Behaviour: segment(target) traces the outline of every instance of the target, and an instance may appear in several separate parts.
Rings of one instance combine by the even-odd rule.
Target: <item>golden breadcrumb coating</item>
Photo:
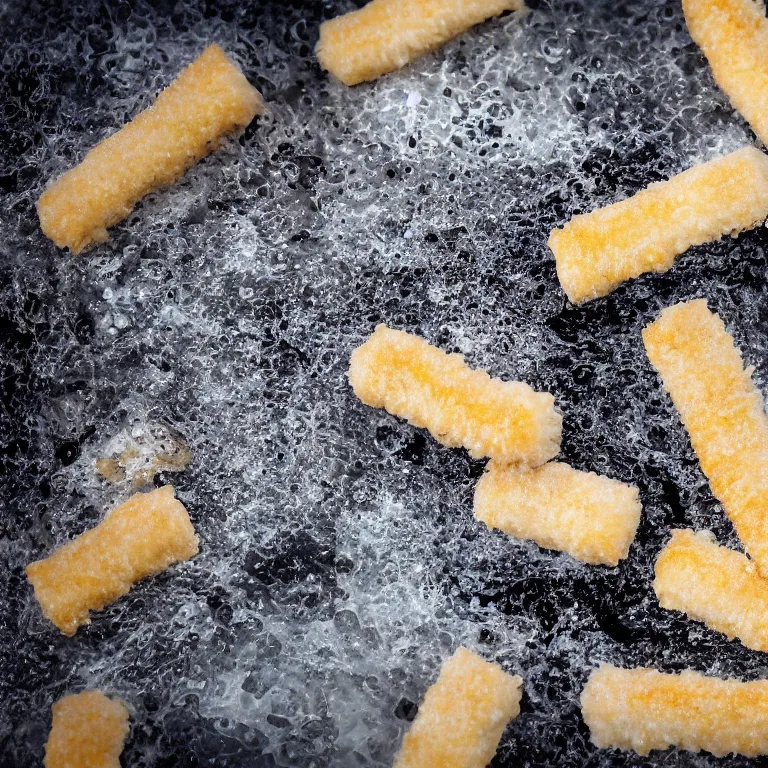
[[[417,336],[388,328],[382,323],[368,340],[352,353],[349,376],[355,394],[365,403],[406,419],[416,427],[426,427],[437,440],[450,447],[464,446],[474,458],[487,456],[507,462],[518,462],[533,466],[543,463],[558,453],[562,428],[562,418],[555,409],[553,396],[547,393],[537,393],[526,384],[492,379],[485,371],[469,369],[460,354],[447,354]]]
[[[717,83],[729,98],[732,104],[743,116],[763,143],[768,145],[768,20],[763,2],[754,0],[683,0],[683,9],[689,32],[706,57]]]
[[[164,570],[174,563],[188,559],[198,553],[198,542],[186,509],[174,496],[174,489],[169,485],[147,493],[137,493],[109,513],[101,523],[63,546],[46,559],[34,562],[27,566],[26,572],[45,615],[66,635],[73,636],[80,625],[90,622],[89,611],[100,610],[128,592],[133,584],[141,579]]]
[[[683,612],[693,619],[703,622],[712,629],[726,634],[729,639],[740,638],[743,644],[755,650],[768,652],[768,581],[759,574],[754,562],[741,553],[718,545],[710,531],[673,530],[671,539],[657,559],[653,586],[660,603],[665,608]]]
[[[321,65],[348,86],[375,79],[382,75],[403,67],[416,58],[441,46],[449,40],[481,22],[508,10],[520,10],[523,6],[523,0],[373,0],[362,8],[323,23],[320,28],[320,38],[315,50]]]
[[[719,317],[709,311],[704,300],[694,300],[665,309],[657,320],[643,330],[643,338],[649,359],[657,370],[687,430],[703,471],[708,478],[714,495],[720,500],[747,552],[755,561],[763,576],[768,575],[768,425],[762,399],[751,379],[751,368],[744,370],[740,353]]]
[[[42,230],[60,248],[68,247],[77,254],[91,244],[107,241],[107,229],[128,215],[139,200],[151,191],[175,181],[190,167],[215,148],[224,136],[248,125],[263,108],[262,98],[218,45],[212,44],[157,97],[154,103],[120,130],[91,149],[81,163],[56,180],[40,197],[37,208]]]
[[[497,528],[510,535],[533,540],[541,546],[566,552],[578,559],[591,564],[605,564],[614,566],[627,555],[638,526],[642,509],[637,488],[594,473],[579,471],[563,463],[551,462],[530,471],[521,471],[514,467],[491,461],[476,487],[474,499],[475,516],[492,528]]]
[[[485,768],[493,758],[506,725],[519,714],[522,681],[520,677],[507,674],[499,666],[485,661],[465,648],[460,648],[443,664],[438,680],[428,689],[417,715],[405,737],[393,768]]]
[[[548,243],[555,256],[559,280],[569,299],[575,303],[581,303],[607,294],[624,281],[647,272],[664,272],[671,267],[676,257],[692,246],[704,243],[757,226],[768,217],[768,157],[753,147],[746,147],[716,160],[697,165],[663,182],[654,183],[630,198],[586,214],[576,216],[563,227],[552,231]]]
[[[99,691],[91,690],[79,694],[64,696],[53,705],[53,722],[45,750],[44,768],[120,768],[120,757],[129,728],[129,714],[123,703],[118,700],[109,698]]]
[[[581,707],[584,720],[590,729],[592,742],[599,747],[615,747],[634,750],[643,756],[656,749],[662,750],[672,746],[691,751],[706,750],[719,757],[734,753],[752,757],[768,753],[768,680],[749,682],[711,677],[687,669],[679,674],[665,674],[649,668],[621,669],[606,663],[591,674],[581,696]]]

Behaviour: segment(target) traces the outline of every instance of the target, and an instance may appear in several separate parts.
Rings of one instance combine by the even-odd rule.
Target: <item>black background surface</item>
[[[689,443],[641,348],[640,329],[666,305],[701,296],[725,318],[764,393],[767,320],[765,228],[689,251],[667,275],[643,277],[580,309],[566,303],[545,238],[570,215],[633,193],[648,184],[755,139],[721,94],[687,32],[677,2],[539,3],[526,18],[492,20],[400,73],[348,90],[322,73],[311,55],[320,22],[352,7],[350,3],[83,3],[0,2],[0,765],[39,764],[55,698],[93,685],[120,696],[132,707],[132,730],[122,759],[125,766],[389,766],[407,722],[442,661],[462,642],[526,679],[521,715],[507,730],[493,766],[761,765],[765,762],[668,751],[648,758],[591,747],[577,704],[583,682],[599,660],[754,679],[766,675],[764,657],[659,607],[650,588],[654,560],[671,527],[711,528],[725,545],[739,544],[701,474]],[[616,569],[594,568],[486,530],[471,515],[472,489],[483,465],[355,399],[344,377],[350,352],[381,321],[419,334],[497,375],[552,391],[564,415],[563,461],[639,485],[645,513],[629,558]],[[33,204],[46,183],[139,111],[211,40],[221,43],[265,96],[271,111],[172,187],[152,195],[98,247],[78,258],[59,251],[39,231]],[[155,424],[169,425],[185,437],[195,457],[185,473],[156,478],[175,485],[201,536],[200,556],[140,585],[69,640],[40,618],[23,567],[93,524],[131,489],[99,481],[93,465],[109,439]]]

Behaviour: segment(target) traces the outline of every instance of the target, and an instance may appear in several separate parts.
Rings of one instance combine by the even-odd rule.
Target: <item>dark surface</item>
[[[134,710],[124,766],[386,766],[441,661],[463,642],[526,679],[522,713],[506,732],[494,766],[768,765],[760,762],[668,751],[650,759],[591,747],[577,699],[589,671],[601,660],[753,678],[765,675],[764,657],[659,607],[651,591],[652,564],[671,526],[709,527],[731,547],[738,542],[699,470],[685,434],[642,351],[639,329],[673,301],[704,295],[732,329],[764,392],[767,341],[766,229],[691,250],[667,275],[644,277],[581,309],[566,304],[545,242],[553,225],[755,139],[719,92],[686,31],[677,2],[539,4],[528,18],[491,21],[402,72],[350,91],[321,73],[311,54],[319,22],[351,7],[351,3],[99,4],[0,3],[0,510],[0,764],[9,768],[40,763],[55,698],[94,685],[122,697]],[[565,418],[563,460],[640,486],[644,518],[628,560],[615,569],[593,568],[487,531],[471,515],[472,489],[483,465],[355,399],[344,377],[350,351],[381,321],[418,333],[447,349],[465,351],[469,363],[554,393]],[[146,105],[209,40],[220,41],[264,94],[272,112],[170,189],[152,195],[96,249],[78,258],[58,251],[39,231],[33,204],[45,184]],[[185,473],[160,475],[155,483],[173,482],[201,536],[200,556],[140,585],[69,640],[41,619],[22,567],[87,528],[131,489],[104,483],[93,470],[109,441],[141,436],[153,423],[171,426],[190,444],[194,458]]]

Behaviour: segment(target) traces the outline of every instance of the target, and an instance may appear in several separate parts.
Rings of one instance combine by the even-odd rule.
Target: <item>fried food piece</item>
[[[487,456],[507,462],[519,462],[533,466],[544,463],[559,452],[563,418],[555,411],[553,395],[546,393],[537,393],[526,384],[492,379],[485,371],[469,369],[460,354],[446,354],[417,336],[390,329],[381,323],[370,338],[352,354],[349,376],[355,394],[365,403],[406,419],[416,427],[426,427],[437,440],[449,447],[464,446],[474,458]]]
[[[90,690],[79,694],[64,696],[53,705],[53,722],[45,750],[44,768],[120,768],[120,757],[129,728],[129,713],[123,703],[116,699],[110,699],[98,690]]]
[[[683,0],[683,10],[690,34],[707,58],[716,82],[729,98],[733,106],[741,113],[764,144],[768,144],[768,20],[763,2],[754,0]]]
[[[40,197],[37,207],[42,230],[60,248],[68,247],[76,254],[88,246],[108,240],[107,229],[128,215],[139,200],[153,190],[176,181],[184,171],[217,147],[224,136],[248,125],[263,108],[262,96],[248,82],[238,67],[233,64],[218,45],[212,44],[159,95],[153,104],[120,130],[91,149],[80,164],[60,177]]]
[[[660,603],[665,608],[683,612],[693,619],[704,622],[711,629],[724,633],[730,639],[738,637],[744,645],[755,650],[768,652],[768,581],[760,576],[753,561],[741,553],[718,545],[710,531],[673,530],[671,539],[657,559],[653,586]]]
[[[323,23],[320,28],[320,38],[315,50],[321,66],[348,86],[371,80],[405,66],[418,57],[437,48],[476,25],[507,10],[519,10],[524,7],[523,0],[373,0],[362,8]]]
[[[148,493],[137,493],[110,512],[100,524],[63,546],[46,559],[34,562],[27,566],[26,572],[45,615],[67,636],[72,636],[82,624],[90,623],[89,610],[100,610],[128,592],[133,584],[141,579],[164,570],[174,563],[188,559],[198,553],[198,542],[186,509],[174,496],[174,489],[169,485]]]
[[[627,280],[648,272],[664,272],[671,268],[676,257],[692,246],[705,243],[755,227],[768,218],[768,157],[754,147],[746,147],[715,160],[694,166],[664,182],[654,183],[630,198],[573,218],[563,228],[555,229],[550,235],[548,244],[555,256],[559,280],[570,301],[580,303],[605,295]]]
[[[644,756],[652,750],[673,746],[694,752],[706,750],[719,757],[734,753],[752,757],[768,753],[768,680],[749,682],[711,677],[687,669],[679,674],[665,674],[649,668],[621,669],[605,663],[591,674],[581,696],[581,707],[584,720],[590,729],[592,742],[599,747],[614,747],[633,750]]]
[[[751,368],[744,370],[741,356],[720,318],[709,311],[704,300],[694,300],[665,309],[657,320],[643,330],[643,339],[649,359],[658,372],[687,430],[703,471],[709,480],[714,494],[721,502],[747,552],[755,561],[763,576],[768,575],[768,423],[760,394],[751,380]]]
[[[637,488],[594,473],[579,471],[563,463],[551,462],[530,471],[521,471],[514,467],[491,461],[476,487],[474,499],[475,516],[492,528],[497,528],[512,536],[533,540],[541,546],[566,552],[578,559],[591,564],[605,564],[614,566],[627,555],[638,526],[642,509]]]
[[[192,458],[191,450],[182,436],[166,425],[157,423],[130,429],[122,430],[105,446],[109,455],[96,458],[96,472],[110,483],[117,483],[129,480],[135,491],[152,485],[155,475],[161,472],[177,472],[184,471]]]
[[[406,735],[394,764],[394,768],[484,768],[493,758],[506,725],[519,714],[522,678],[505,673],[498,665],[487,662],[465,648],[460,648],[443,664],[438,680],[428,689],[417,716]]]

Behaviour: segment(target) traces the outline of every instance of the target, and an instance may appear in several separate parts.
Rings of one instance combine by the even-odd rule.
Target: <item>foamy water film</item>
[[[719,90],[686,29],[678,0],[536,2],[529,12],[490,20],[405,69],[351,89],[322,73],[313,55],[319,23],[356,6],[352,0],[273,2],[0,2],[0,766],[40,765],[56,698],[92,686],[123,698],[131,710],[131,731],[121,760],[124,767],[387,768],[441,662],[463,644],[525,679],[521,715],[507,728],[492,766],[760,766],[768,763],[670,750],[647,758],[592,746],[577,700],[589,672],[601,661],[754,679],[768,674],[763,656],[658,606],[651,587],[653,563],[671,527],[712,528],[724,545],[740,546],[641,347],[640,329],[674,301],[705,296],[732,331],[764,394],[768,393],[768,305],[765,227],[690,251],[665,275],[643,277],[580,309],[566,302],[545,240],[566,219],[755,140]],[[615,568],[593,567],[487,529],[472,516],[472,493],[484,464],[356,398],[346,377],[350,354],[381,322],[419,335],[493,374],[552,392],[565,419],[561,460],[639,486],[645,511],[628,559]],[[77,258],[57,249],[39,230],[34,205],[45,185],[145,107],[209,41],[219,42],[264,96],[269,111],[172,186],[147,197],[104,243]],[[42,617],[22,569],[93,525],[143,483],[173,483],[200,536],[200,555],[138,585],[69,639]],[[96,459],[110,459],[111,481],[96,471]]]

